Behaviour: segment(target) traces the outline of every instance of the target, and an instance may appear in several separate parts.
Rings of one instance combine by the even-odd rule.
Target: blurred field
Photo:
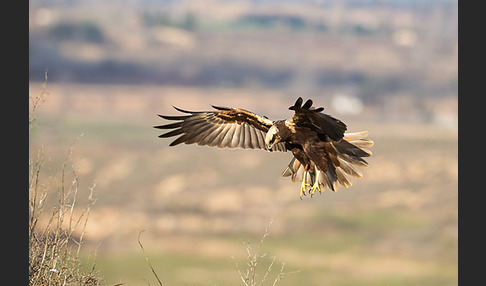
[[[49,211],[57,205],[60,173],[64,162],[80,181],[76,206],[86,205],[90,188],[94,187],[95,204],[91,208],[83,239],[82,256],[88,268],[94,265],[104,279],[103,284],[157,285],[144,256],[148,256],[164,285],[243,285],[235,263],[245,272],[248,242],[255,251],[269,222],[274,220],[260,252],[268,254],[257,265],[257,282],[263,278],[274,256],[275,261],[264,285],[272,285],[285,262],[283,285],[458,285],[458,192],[457,127],[458,1],[191,1],[59,1],[31,0],[29,7],[29,89],[31,98],[40,95],[44,72],[48,70],[47,96],[35,115],[36,120],[29,132],[30,158],[35,158],[38,150],[43,150],[45,160],[39,183],[50,190],[45,203],[45,217],[39,218],[39,228],[48,223]],[[209,110],[210,104],[245,108],[273,119],[284,119],[292,115],[288,108],[298,96],[310,97],[328,113],[344,121],[350,131],[368,130],[375,146],[363,179],[354,179],[352,188],[299,199],[299,184],[279,176],[291,159],[291,154],[265,152],[258,150],[228,150],[187,145],[168,148],[170,141],[157,138],[161,131],[152,127],[164,123],[156,114],[176,114],[173,105],[190,110]],[[141,237],[145,255],[138,244],[138,235],[143,230]],[[74,208],[74,218],[83,210]]]
[[[371,148],[373,155],[362,179],[354,179],[352,188],[299,199],[299,184],[279,176],[292,156],[285,153],[268,153],[257,150],[227,150],[187,145],[168,148],[170,141],[157,138],[159,131],[151,127],[162,122],[156,113],[175,114],[172,105],[194,110],[209,109],[211,104],[241,107],[279,120],[292,115],[287,109],[296,99],[277,91],[222,88],[190,88],[150,85],[48,84],[46,100],[37,112],[35,126],[30,132],[30,153],[43,148],[46,159],[42,183],[50,184],[66,158],[70,144],[74,141],[72,158],[73,168],[80,179],[80,206],[87,197],[89,187],[96,183],[96,202],[91,211],[85,235],[84,257],[88,262],[96,261],[96,269],[100,271],[107,284],[144,285],[156,283],[137,241],[139,231],[146,252],[164,285],[242,285],[234,262],[244,269],[246,256],[246,241],[257,246],[271,218],[270,236],[264,241],[262,251],[268,254],[261,262],[260,278],[275,255],[276,261],[265,285],[270,285],[284,262],[285,272],[300,271],[285,276],[280,285],[457,285],[458,231],[457,219],[458,211],[457,128],[438,125],[375,120],[371,115],[374,110],[364,110],[363,118],[333,114],[326,97],[313,97],[316,104],[325,106],[326,110],[347,123],[349,131],[368,130],[376,145]],[[30,96],[36,96],[40,93],[41,82],[30,82]],[[56,197],[48,196],[54,205]]]

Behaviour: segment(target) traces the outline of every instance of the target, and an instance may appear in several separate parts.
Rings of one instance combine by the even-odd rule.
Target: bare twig
[[[47,195],[47,189],[42,193],[40,198],[38,200],[38,196],[40,181],[39,175],[44,163],[42,148],[38,153],[35,162],[29,157],[29,214],[30,218],[29,225],[29,237],[31,238],[34,230],[37,223],[38,218],[38,214],[41,213],[44,205],[45,199]]]
[[[38,108],[39,108],[41,103],[44,102],[44,96],[49,94],[46,92],[47,84],[47,78],[48,80],[47,73],[47,68],[44,74],[44,81],[42,85],[41,93],[39,95],[34,98],[29,97],[29,98],[32,102],[32,109],[29,113],[29,131],[32,126],[32,124],[35,120],[34,118],[34,114]]]
[[[259,286],[261,286],[266,279],[269,273],[271,272],[272,268],[273,265],[276,259],[275,255],[274,257],[273,255],[271,263],[269,264],[268,268],[261,281],[258,285]]]
[[[85,229],[91,206],[94,202],[93,198],[94,184],[90,191],[88,205],[79,218],[75,218],[75,209],[79,188],[78,178],[71,160],[72,148],[77,139],[70,146],[66,161],[62,166],[60,182],[51,177],[56,185],[41,184],[41,175],[44,164],[44,154],[42,149],[38,151],[36,156],[29,155],[29,260],[29,285],[33,286],[48,285],[99,285],[99,278],[94,273],[94,264],[90,273],[85,275],[79,257],[80,247],[83,241]],[[41,94],[32,100],[32,108],[29,114],[29,129],[34,119],[34,113],[40,105],[46,92],[47,76],[47,71]],[[49,191],[52,186],[57,189],[57,203],[49,214],[42,213]],[[73,235],[84,217],[84,223],[80,238],[77,242]],[[39,230],[39,222],[41,217],[46,217],[47,223]],[[71,247],[70,241],[77,243],[78,247],[75,253]],[[64,223],[66,219],[70,219],[68,224]]]
[[[92,186],[93,187],[88,188],[90,189],[90,193],[88,199],[89,202],[88,203],[86,209],[86,216],[81,234],[79,240],[78,244],[77,255],[79,255],[80,250],[81,246],[84,236],[88,219],[90,213],[91,207],[95,202],[95,200],[93,198],[93,193],[96,186],[96,182],[94,182]]]
[[[152,266],[150,261],[148,257],[145,255],[145,258],[150,267],[152,272],[156,278],[160,286],[162,286],[162,283],[153,267]],[[140,240],[141,233],[145,231],[146,230],[143,230],[139,232],[138,238],[138,242],[141,248],[143,253],[145,254],[145,253],[143,246]]]
[[[271,272],[277,258],[274,256],[269,259],[271,259],[266,271],[263,275],[261,281],[257,282],[257,266],[262,259],[268,255],[262,252],[262,247],[265,240],[269,235],[270,233],[269,229],[273,222],[273,217],[267,226],[258,246],[254,254],[249,242],[246,247],[247,255],[247,268],[245,274],[243,274],[237,262],[235,262],[236,268],[241,280],[245,286],[262,286],[267,280]],[[300,272],[298,271],[284,273],[285,263],[282,263],[280,270],[273,282],[273,286],[278,285],[283,278],[287,274]],[[232,256],[233,260],[236,259]]]

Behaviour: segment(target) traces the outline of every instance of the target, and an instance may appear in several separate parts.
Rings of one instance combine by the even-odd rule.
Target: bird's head
[[[272,125],[266,134],[265,141],[265,146],[266,150],[271,151],[272,151],[272,149],[273,145],[281,141],[281,138],[278,131],[279,131],[276,125]]]

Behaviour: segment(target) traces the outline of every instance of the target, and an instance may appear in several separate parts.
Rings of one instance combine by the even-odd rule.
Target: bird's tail
[[[282,176],[286,177],[290,176],[293,182],[302,181],[305,186],[311,187],[315,185],[317,179],[319,187],[329,188],[333,191],[337,191],[339,184],[346,188],[352,185],[350,177],[362,178],[362,174],[357,167],[368,167],[368,162],[362,157],[369,157],[372,153],[366,148],[374,146],[374,142],[366,138],[369,132],[365,131],[358,132],[345,133],[343,139],[338,142],[326,142],[325,153],[327,157],[325,161],[327,165],[326,168],[319,167],[319,164],[312,162],[307,168],[307,172],[302,164],[294,156],[282,174]]]

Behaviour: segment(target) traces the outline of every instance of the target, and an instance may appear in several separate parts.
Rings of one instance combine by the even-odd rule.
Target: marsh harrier
[[[321,192],[328,188],[335,192],[338,188],[339,184],[347,188],[351,185],[350,176],[360,178],[362,174],[357,167],[367,167],[368,163],[362,158],[371,156],[371,152],[365,148],[373,146],[374,142],[366,138],[369,132],[365,131],[346,133],[347,126],[341,121],[327,114],[323,113],[324,107],[315,108],[311,99],[302,104],[303,100],[300,96],[292,107],[288,107],[295,112],[290,119],[273,121],[264,116],[258,115],[244,109],[214,106],[212,111],[189,111],[173,107],[186,115],[176,116],[158,115],[162,118],[176,122],[153,127],[160,129],[174,129],[158,137],[162,138],[178,136],[169,146],[174,146],[181,143],[233,148],[254,149],[260,149],[268,151],[291,151],[294,156],[281,175],[285,177],[290,176],[293,181],[301,181],[300,196],[305,195],[307,190],[312,196],[317,191]]]

